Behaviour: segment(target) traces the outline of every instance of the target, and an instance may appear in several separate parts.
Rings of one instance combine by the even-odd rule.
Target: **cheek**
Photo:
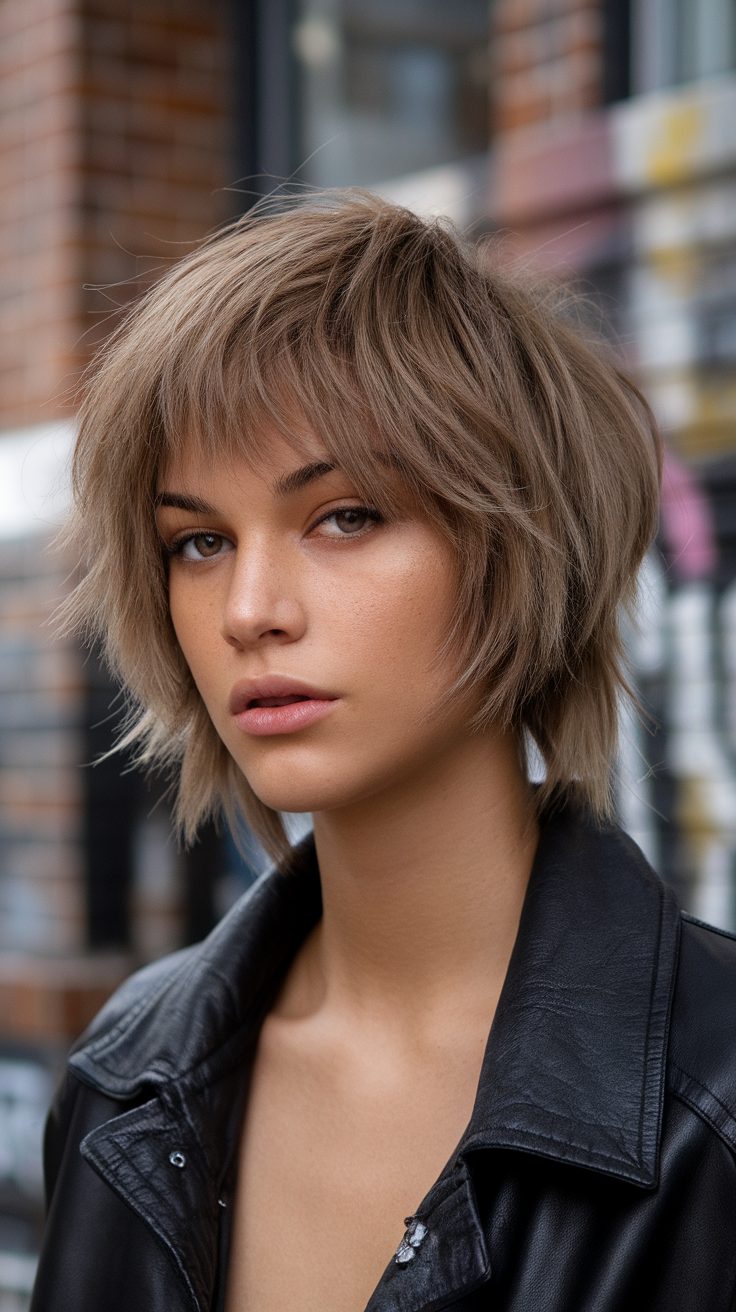
[[[214,603],[207,595],[201,595],[184,581],[172,580],[169,592],[169,610],[176,637],[185,659],[198,686],[216,671],[218,649],[223,646]]]
[[[356,662],[371,671],[391,672],[405,680],[420,677],[426,680],[449,630],[456,593],[456,573],[454,562],[432,542],[428,549],[412,552],[409,556],[388,562],[361,579],[361,585],[349,594],[337,590],[330,610],[334,620],[338,620],[340,644],[354,652]]]
[[[191,663],[191,658],[197,646],[196,639],[198,627],[196,620],[196,613],[190,601],[186,588],[182,588],[172,581],[169,588],[169,611],[176,638],[188,663]]]

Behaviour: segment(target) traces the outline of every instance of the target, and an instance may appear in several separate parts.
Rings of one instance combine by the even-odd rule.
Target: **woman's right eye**
[[[206,559],[210,559],[231,549],[233,545],[221,535],[210,533],[199,533],[176,541],[172,544],[171,555],[177,555],[188,561],[200,561]]]

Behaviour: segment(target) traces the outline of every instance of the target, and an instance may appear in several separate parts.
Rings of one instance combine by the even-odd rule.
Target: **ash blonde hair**
[[[459,684],[478,688],[482,698],[477,723],[514,726],[522,752],[530,734],[547,765],[539,805],[560,789],[574,790],[601,816],[610,810],[610,765],[616,742],[617,706],[625,682],[618,622],[620,607],[632,601],[637,570],[657,524],[660,449],[649,410],[634,385],[521,280],[502,272],[490,249],[475,250],[442,222],[428,222],[368,194],[349,192],[319,197],[282,212],[245,217],[180,261],[145,295],[102,349],[85,391],[74,463],[75,510],[70,532],[83,546],[86,571],[68,606],[69,621],[103,643],[112,668],[128,690],[131,716],[123,740],[144,764],[171,768],[177,783],[177,818],[188,841],[203,820],[223,810],[232,823],[243,815],[271,854],[280,858],[289,849],[279,815],[258,800],[211,724],[175,637],[168,610],[166,565],[154,518],[158,471],[192,439],[205,459],[233,451],[256,457],[265,427],[275,427],[298,445],[306,423],[360,490],[386,509],[396,479],[449,540],[457,556],[459,581],[455,621],[448,640],[459,653]]]

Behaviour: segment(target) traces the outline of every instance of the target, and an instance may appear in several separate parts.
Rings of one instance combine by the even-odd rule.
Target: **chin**
[[[298,781],[290,780],[280,785],[274,782],[266,783],[251,776],[246,776],[253,792],[263,804],[274,810],[291,813],[308,813],[337,809],[355,799],[346,795],[344,788],[337,789],[327,786],[320,788],[313,780],[302,784]]]
[[[363,777],[357,779],[348,768],[334,761],[320,765],[313,761],[307,766],[301,763],[296,767],[292,764],[286,769],[286,762],[260,762],[254,769],[253,762],[238,762],[251,788],[260,801],[273,810],[295,813],[329,811],[354,803],[374,790]]]

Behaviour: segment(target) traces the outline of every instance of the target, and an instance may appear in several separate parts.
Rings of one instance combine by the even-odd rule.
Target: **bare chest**
[[[476,1090],[480,1062],[474,1058],[450,1071],[442,1061],[430,1071],[385,1062],[382,1053],[338,1060],[329,1050],[307,1054],[265,1040],[258,1052],[241,1140],[231,1262],[228,1280],[227,1312],[362,1312],[404,1233],[405,1224],[444,1167],[468,1123]]]

